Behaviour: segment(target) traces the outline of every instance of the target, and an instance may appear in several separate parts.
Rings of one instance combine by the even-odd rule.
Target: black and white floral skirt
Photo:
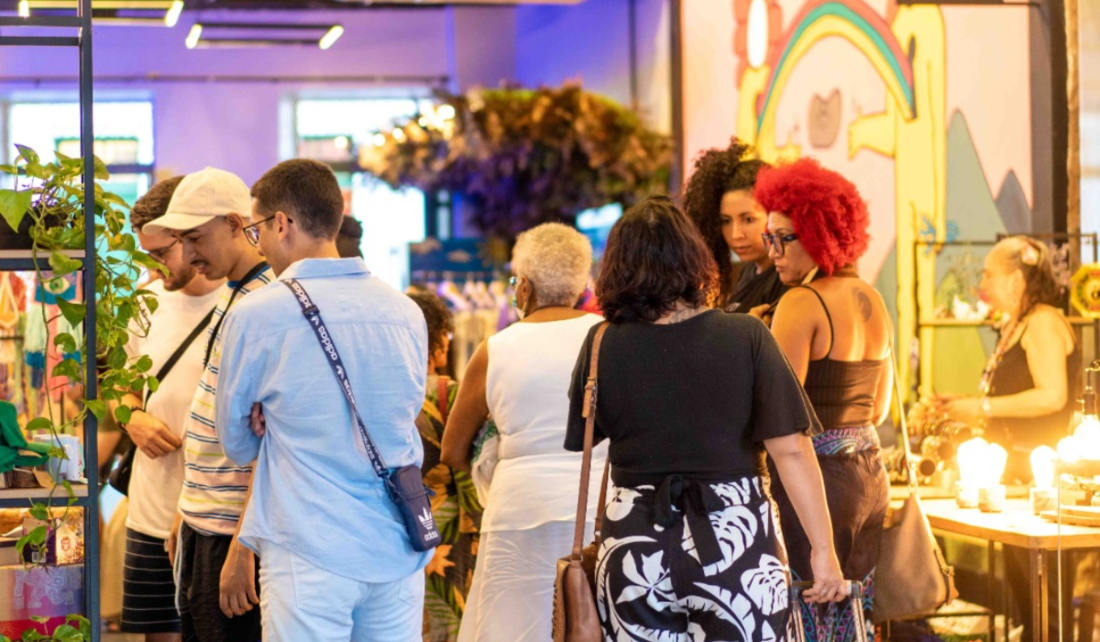
[[[663,642],[787,642],[791,623],[790,574],[775,507],[761,478],[752,477],[721,483],[708,483],[672,475],[659,486],[614,487],[603,518],[603,538],[597,565],[597,601],[605,639],[612,642],[658,641]]]

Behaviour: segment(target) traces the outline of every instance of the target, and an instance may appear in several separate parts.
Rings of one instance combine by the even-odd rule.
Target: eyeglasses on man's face
[[[166,258],[170,250],[180,242],[179,239],[175,239],[169,244],[163,247],[146,251],[147,255],[155,260],[159,263],[164,264],[166,263]]]
[[[779,258],[785,256],[785,246],[799,239],[798,233],[792,233],[781,235],[764,233],[762,235],[765,245],[769,252],[774,251]]]
[[[274,219],[277,215],[273,215],[258,222],[242,228],[242,232],[243,232],[247,241],[254,247],[258,246],[260,237],[259,225],[265,223]]]

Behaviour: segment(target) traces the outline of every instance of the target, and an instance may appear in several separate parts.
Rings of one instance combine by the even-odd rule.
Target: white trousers
[[[415,642],[421,640],[425,583],[423,572],[417,572],[401,580],[385,583],[366,583],[343,577],[320,568],[284,548],[265,542],[261,546],[261,567],[260,571],[261,607],[264,642]]]
[[[553,602],[557,560],[571,552],[575,522],[547,522],[533,529],[517,531],[497,531],[481,534],[477,562],[457,642],[551,642]],[[587,522],[584,543],[591,542],[594,522]]]

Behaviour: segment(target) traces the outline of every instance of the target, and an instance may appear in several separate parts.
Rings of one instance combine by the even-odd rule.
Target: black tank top
[[[888,358],[879,360],[843,361],[829,358],[835,338],[833,323],[827,307],[821,295],[812,287],[800,286],[813,292],[820,302],[828,319],[830,331],[830,343],[826,358],[809,362],[804,388],[824,429],[829,430],[873,426],[875,422],[875,399],[880,381],[889,366]]]
[[[1075,340],[1073,352],[1066,357],[1067,399],[1062,409],[1054,413],[1038,417],[1016,418],[991,418],[988,428],[991,438],[995,441],[1027,449],[1039,445],[1056,446],[1059,440],[1068,434],[1070,422],[1073,416],[1077,397],[1080,391],[1077,383],[1082,361],[1081,351]],[[1027,352],[1018,341],[1005,352],[993,373],[990,384],[990,397],[1008,396],[1034,389],[1035,385],[1027,361]]]

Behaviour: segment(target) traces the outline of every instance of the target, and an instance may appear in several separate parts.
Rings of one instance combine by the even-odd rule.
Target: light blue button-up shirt
[[[244,544],[258,553],[261,540],[274,543],[333,573],[364,582],[387,582],[401,579],[425,567],[432,553],[413,552],[399,513],[367,459],[352,413],[313,331],[291,291],[279,281],[255,291],[232,308],[225,321],[215,421],[226,455],[240,464],[256,461],[251,497],[239,535]],[[316,304],[343,360],[363,419],[389,468],[422,463],[422,444],[414,422],[423,404],[427,364],[427,329],[421,310],[409,298],[372,276],[361,259],[307,259],[292,264],[279,279],[297,278]],[[266,421],[266,436],[255,437],[248,422],[253,402],[262,403]]]

